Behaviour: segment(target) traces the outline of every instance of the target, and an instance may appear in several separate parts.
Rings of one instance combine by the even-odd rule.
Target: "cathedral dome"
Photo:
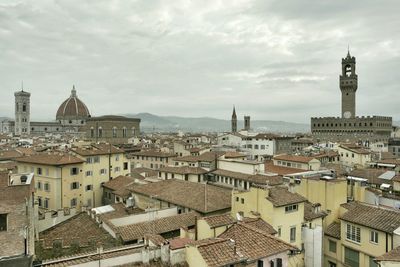
[[[57,112],[56,117],[57,120],[76,120],[85,119],[91,116],[88,109],[86,105],[78,98],[76,93],[75,86],[73,86],[73,88],[71,92],[71,96],[62,103]]]

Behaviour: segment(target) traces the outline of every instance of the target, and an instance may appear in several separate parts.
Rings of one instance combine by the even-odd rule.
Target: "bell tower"
[[[237,117],[235,109],[235,105],[233,108],[233,111],[231,121],[231,129],[232,133],[238,132],[237,131]]]
[[[15,127],[14,131],[15,135],[19,136],[24,135],[29,135],[30,133],[30,94],[29,92],[25,92],[22,87],[21,91],[15,92],[15,123],[14,127]]]
[[[342,58],[342,73],[340,76],[340,88],[342,95],[342,99],[341,103],[342,109],[341,114],[342,118],[353,118],[357,115],[355,114],[356,110],[356,93],[358,86],[358,77],[355,72],[356,64],[356,60],[354,56],[352,57],[348,51],[346,58]]]

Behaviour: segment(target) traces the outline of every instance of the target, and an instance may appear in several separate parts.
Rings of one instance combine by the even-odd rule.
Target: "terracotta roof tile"
[[[162,234],[178,230],[182,227],[191,227],[195,225],[195,217],[198,216],[194,211],[189,213],[181,214],[176,215],[144,222],[128,225],[116,227],[113,227],[120,236],[124,242],[134,241],[143,238],[147,234],[151,233],[154,234]]]
[[[394,249],[380,256],[375,258],[376,260],[380,262],[381,261],[385,261],[400,262],[400,246],[399,246]]]
[[[373,206],[357,202],[354,202],[350,205],[340,205],[345,208],[349,210],[341,216],[340,219],[348,222],[361,225],[378,230],[389,233],[393,233],[393,231],[400,227],[400,211],[392,209]]]
[[[107,182],[102,185],[104,187],[116,191],[114,190],[119,190],[124,188],[133,183],[134,183],[134,178],[129,176],[123,176],[121,175]]]
[[[62,165],[79,164],[84,162],[83,160],[77,157],[68,154],[58,153],[52,153],[48,154],[46,153],[42,153],[40,154],[36,154],[19,158],[16,159],[17,162],[30,163],[34,164],[51,165]]]
[[[269,190],[267,198],[273,205],[277,207],[304,202],[308,200],[307,199],[297,193],[293,193],[288,191],[288,188],[284,187],[271,187]]]
[[[286,154],[282,155],[278,155],[273,158],[275,160],[281,160],[295,162],[305,163],[309,163],[312,160],[316,158],[312,157],[302,156],[295,155],[291,155]]]
[[[155,196],[154,198],[158,199],[197,211],[202,213],[213,212],[228,209],[231,207],[231,190],[211,185],[207,185],[202,183],[197,183],[173,179],[165,180],[155,183],[135,186],[132,190],[132,192],[150,196]],[[205,199],[207,199],[206,205],[205,203]]]
[[[341,237],[341,226],[340,222],[334,222],[329,225],[328,226],[325,231],[325,235],[327,235],[337,239],[340,239]]]

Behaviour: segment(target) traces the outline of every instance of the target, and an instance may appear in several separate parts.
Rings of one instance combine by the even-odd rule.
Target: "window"
[[[239,197],[236,197],[236,202],[239,202]]]
[[[329,240],[329,251],[335,253],[336,253],[337,245],[337,243],[335,241]]]
[[[37,173],[38,175],[42,175],[42,168],[37,168]]]
[[[107,174],[107,170],[104,168],[100,170],[100,174],[103,175]]]
[[[72,182],[70,188],[71,186],[71,190],[79,189],[79,183],[77,182]]]
[[[39,205],[37,206],[42,207],[43,203],[42,205],[42,198],[40,197],[37,198],[38,204]]]
[[[85,189],[87,191],[91,191],[93,189],[93,185],[87,185]]]
[[[103,129],[100,127],[98,130],[98,137],[101,138],[102,138],[103,134]]]
[[[119,155],[116,155],[115,160],[115,161],[119,161]]]
[[[127,131],[126,127],[123,127],[122,131],[124,139],[125,138],[127,137]]]
[[[44,208],[48,209],[49,207],[49,200],[50,199],[46,198],[44,200]]]
[[[77,204],[77,200],[78,199],[75,198],[71,199],[70,204],[71,207],[75,207]]]
[[[244,198],[241,198],[241,203],[244,204]]]
[[[328,261],[328,267],[335,267],[338,266],[334,263],[330,261]]]
[[[93,157],[94,164],[95,163],[99,163],[100,161],[100,157],[98,156],[97,156]]]
[[[90,130],[90,137],[92,138],[96,137],[94,135],[94,129],[93,126]]]
[[[37,183],[37,189],[40,190],[42,189],[42,184],[39,180]]]
[[[292,205],[290,205],[285,207],[285,211],[286,213],[293,212],[297,211],[298,209],[298,205],[296,204]]]
[[[124,162],[123,164],[123,168],[124,170],[128,170],[128,162]]]
[[[345,254],[344,258],[345,260],[345,264],[346,264],[351,267],[359,267],[359,252],[351,249],[347,247],[345,247]]]
[[[85,175],[88,176],[93,176],[93,171],[86,171]]]
[[[26,103],[23,103],[22,111],[25,112],[27,111],[27,107]]]
[[[277,267],[282,267],[283,266],[282,259],[280,258],[278,258],[276,259]]]
[[[112,137],[115,138],[117,137],[117,129],[118,128],[114,127],[112,129]]]
[[[94,162],[94,158],[93,157],[89,157],[86,159],[86,163],[91,164]]]
[[[296,227],[294,226],[290,228],[290,242],[295,242],[296,240]]]
[[[50,184],[48,183],[44,183],[44,190],[48,192],[50,191]]]
[[[120,167],[115,167],[115,172],[120,172]]]
[[[346,238],[349,240],[356,241],[354,242],[360,243],[360,227],[357,227],[353,225],[349,224],[347,224],[346,229],[347,230],[346,234]]]
[[[7,231],[7,214],[0,214],[0,231]]]
[[[262,260],[258,260],[257,263],[257,267],[264,267],[264,262]]]
[[[79,171],[80,170],[76,167],[71,168],[71,172],[70,170],[71,175],[77,175]]]
[[[374,231],[371,231],[370,234],[370,241],[374,243],[378,243],[378,232]]]

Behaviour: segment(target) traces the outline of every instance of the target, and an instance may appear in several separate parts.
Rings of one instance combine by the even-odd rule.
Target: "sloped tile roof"
[[[195,242],[191,245],[197,247],[202,257],[210,267],[224,266],[235,263],[247,261],[252,261],[288,251],[293,250],[297,250],[297,248],[269,234],[254,227],[239,222],[228,229],[217,238],[208,239]]]
[[[399,246],[394,249],[380,256],[375,258],[378,261],[387,261],[400,262],[400,246]]]
[[[340,219],[348,222],[361,225],[378,230],[388,233],[393,233],[393,231],[400,227],[400,211],[397,210],[369,205],[357,202],[355,202],[350,205],[341,205],[349,210],[341,216]]]
[[[148,184],[136,186],[130,189],[133,193],[137,193],[155,198],[161,200],[197,211],[203,213],[213,212],[228,209],[231,207],[231,190],[225,188],[209,185],[174,179],[170,179]]]
[[[327,235],[337,239],[340,239],[341,235],[341,226],[340,222],[334,222],[329,225],[328,226],[325,231],[325,235]]]
[[[53,166],[62,165],[79,164],[84,162],[83,160],[77,157],[68,154],[58,153],[40,153],[15,159],[15,161],[19,162],[36,164],[47,165],[55,165]]]
[[[290,192],[289,191],[286,187],[273,187],[269,189],[269,190],[267,198],[273,205],[277,207],[304,202],[308,200],[299,194]]]
[[[193,211],[189,213],[181,214],[176,215],[144,222],[122,226],[116,227],[114,226],[115,231],[118,233],[124,242],[127,242],[143,238],[147,234],[162,234],[178,230],[182,227],[191,227],[195,225],[195,217],[199,215]]]

